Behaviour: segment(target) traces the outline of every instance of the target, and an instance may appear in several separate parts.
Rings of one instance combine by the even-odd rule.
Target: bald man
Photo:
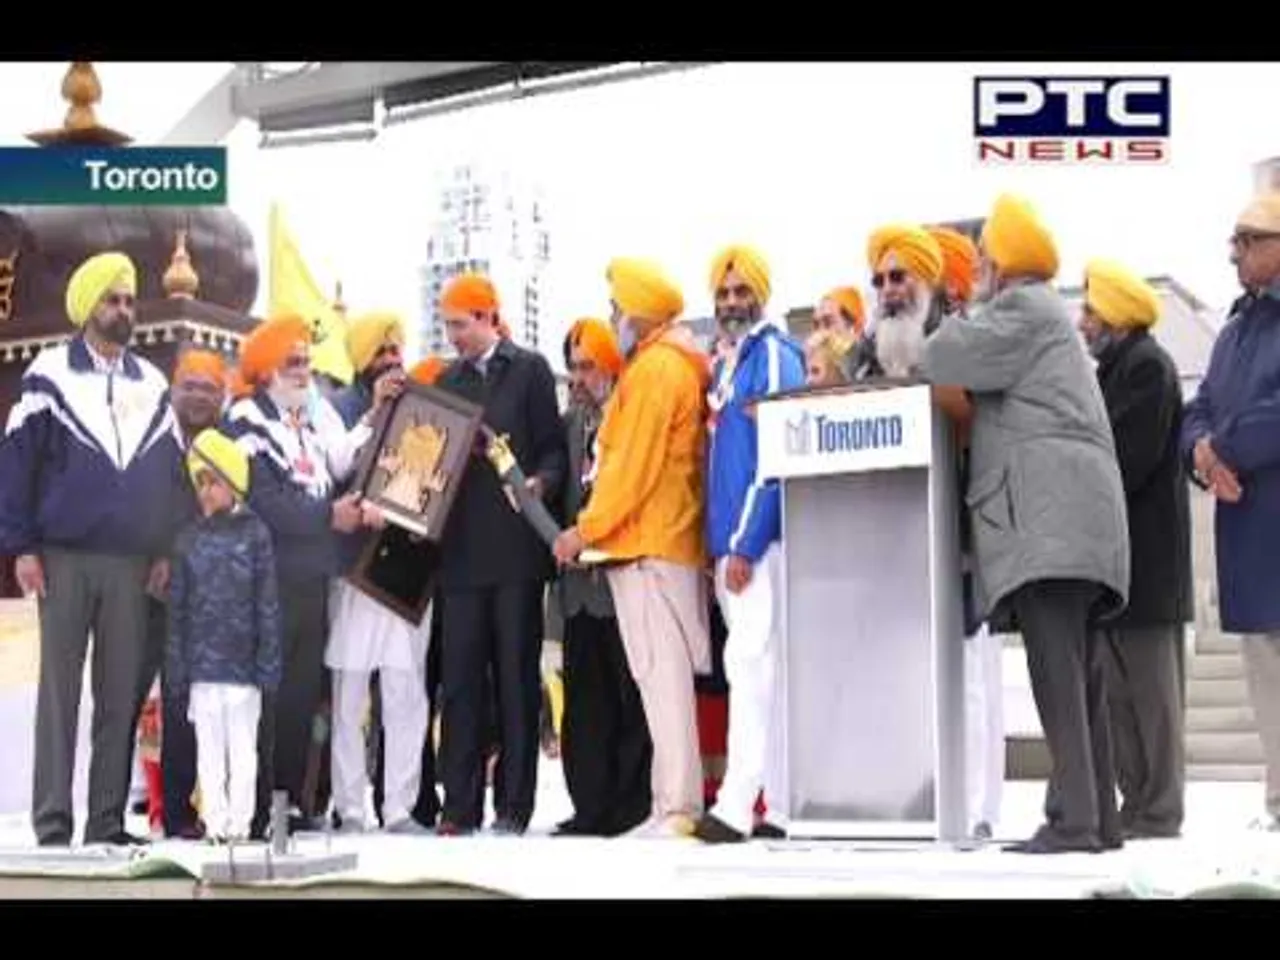
[[[1184,745],[1185,624],[1193,618],[1193,585],[1188,478],[1178,450],[1183,415],[1181,384],[1175,362],[1149,332],[1160,318],[1161,302],[1154,288],[1119,263],[1096,259],[1086,265],[1080,330],[1097,362],[1097,375],[1109,413],[1126,496],[1131,555],[1130,600],[1124,613],[1100,632],[1108,655],[1109,708],[1117,776],[1123,803],[1120,814],[1125,835],[1137,839],[1179,836],[1184,813]]]
[[[441,544],[440,582],[443,606],[441,773],[446,797],[438,832],[448,835],[474,832],[482,826],[485,779],[484,721],[487,671],[492,673],[501,748],[494,780],[495,833],[523,835],[533,814],[538,768],[541,696],[540,656],[544,637],[545,586],[555,572],[550,551],[528,522],[515,511],[491,463],[479,451],[466,466]],[[453,279],[442,293],[441,306],[446,332],[459,357],[440,377],[436,385],[484,408],[484,422],[507,439],[534,493],[548,503],[558,496],[565,478],[567,458],[554,376],[546,359],[501,335],[500,303],[494,286],[484,275],[466,274]]]
[[[1023,637],[1033,692],[1053,765],[1045,807],[1047,822],[1030,839],[1012,848],[1025,853],[1096,851],[1121,846],[1107,712],[1104,652],[1093,629],[1100,619],[1120,613],[1129,598],[1129,546],[1123,489],[1106,408],[1096,379],[1060,295],[1050,285],[1058,270],[1057,246],[1031,206],[1020,198],[1001,196],[983,227],[979,304],[963,322],[941,324],[925,343],[921,366],[928,381],[969,391],[973,404],[967,496],[973,531],[978,614],[982,619],[1014,622]]]
[[[781,660],[781,520],[778,483],[759,476],[757,432],[753,405],[768,396],[802,387],[806,380],[804,352],[779,323],[765,315],[771,292],[770,270],[761,253],[747,246],[732,246],[719,253],[712,264],[710,281],[717,323],[733,352],[712,388],[707,499],[707,540],[714,567],[715,589],[728,629],[724,658],[729,692],[729,717],[726,771],[715,805],[699,822],[695,835],[707,843],[741,842],[753,833],[755,800],[762,789],[774,820],[781,818],[786,791],[782,777]]]
[[[676,322],[685,307],[681,292],[657,263],[622,257],[608,265],[607,276],[620,349],[627,360],[598,433],[600,463],[590,501],[555,544],[555,557],[564,564],[575,562],[589,545],[612,559],[607,572],[628,664],[639,688],[653,744],[651,818],[632,833],[657,836],[690,836],[703,811],[702,775],[695,702],[694,676],[711,672],[706,569],[708,560],[703,525],[708,363],[687,329]]]
[[[940,319],[941,307],[935,294],[943,273],[943,255],[935,239],[922,227],[910,224],[892,224],[877,229],[868,240],[867,258],[876,299],[873,329],[849,355],[850,379],[859,380],[878,377],[901,379],[918,375],[922,348],[926,337]]]
[[[166,380],[152,364],[129,349],[134,327],[137,274],[127,256],[113,252],[91,257],[72,274],[66,290],[66,314],[75,332],[68,343],[43,349],[25,373],[0,448],[0,555],[17,556],[16,576],[24,592],[39,598],[40,666],[35,737],[35,766],[31,816],[41,846],[67,846],[73,839],[72,783],[83,672],[89,637],[93,635],[92,695],[94,707],[86,843],[131,844],[139,841],[124,831],[138,692],[144,667],[147,626],[147,587],[153,566],[166,550],[170,531],[166,503],[179,456]]]

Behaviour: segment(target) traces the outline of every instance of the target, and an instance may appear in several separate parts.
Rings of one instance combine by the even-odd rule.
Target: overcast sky
[[[339,277],[352,310],[390,306],[418,324],[417,268],[423,259],[433,177],[439,170],[478,155],[540,185],[546,198],[553,258],[547,300],[556,324],[607,310],[602,268],[616,254],[652,256],[665,263],[684,287],[690,314],[708,313],[707,265],[718,246],[739,239],[759,245],[772,260],[776,310],[809,304],[835,283],[866,284],[865,241],[870,229],[889,219],[937,220],[982,216],[1001,189],[1022,192],[1038,205],[1061,245],[1064,283],[1076,283],[1083,261],[1096,254],[1117,257],[1142,272],[1170,274],[1211,305],[1224,307],[1237,293],[1225,245],[1233,218],[1250,195],[1250,164],[1280,151],[1280,132],[1271,124],[1241,121],[1241,107],[1280,85],[1280,65],[1224,64],[874,64],[732,64],[477,109],[390,128],[372,144],[341,144],[260,151],[255,129],[244,123],[229,140],[231,204],[254,231],[265,253],[266,210],[272,199],[282,200],[315,270],[326,287]],[[972,157],[971,78],[977,73],[1169,73],[1173,84],[1172,160],[1164,167],[981,167]],[[101,119],[144,142],[163,135],[228,64],[102,64]],[[65,111],[58,90],[66,64],[0,64],[0,133],[12,144],[34,129],[58,125]],[[558,354],[558,328],[543,346],[553,358]]]

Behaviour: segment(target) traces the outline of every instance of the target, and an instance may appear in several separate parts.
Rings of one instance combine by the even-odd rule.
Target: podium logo
[[[812,449],[811,420],[810,414],[806,412],[793,420],[788,420],[785,426],[785,445],[788,455],[795,456],[806,456],[810,454]]]
[[[847,420],[838,420],[822,416],[816,417],[818,453],[831,453],[902,447],[904,433],[902,417],[898,415],[858,418]]]

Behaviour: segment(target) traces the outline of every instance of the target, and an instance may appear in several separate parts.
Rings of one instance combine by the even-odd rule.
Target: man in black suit
[[[1130,599],[1125,613],[1105,626],[1108,700],[1116,775],[1122,798],[1121,825],[1129,838],[1176,837],[1180,832],[1184,811],[1184,756],[1185,624],[1193,618],[1193,587],[1188,479],[1179,455],[1183,397],[1175,362],[1147,331],[1160,317],[1160,300],[1150,285],[1118,264],[1095,260],[1086,267],[1085,301],[1079,326],[1098,364],[1097,373],[1109,413],[1126,496],[1131,556]]]
[[[465,471],[442,538],[440,581],[443,603],[441,771],[445,797],[439,832],[446,835],[472,832],[482,825],[484,790],[484,704],[486,671],[492,670],[501,745],[494,785],[495,832],[523,834],[533,813],[539,753],[540,670],[545,589],[555,570],[550,549],[515,508],[515,501],[478,445]],[[568,466],[554,376],[544,356],[519,347],[501,335],[497,294],[487,278],[469,273],[453,279],[442,294],[441,309],[448,338],[460,357],[439,379],[437,386],[484,407],[484,423],[506,438],[535,495],[548,502],[558,495]]]

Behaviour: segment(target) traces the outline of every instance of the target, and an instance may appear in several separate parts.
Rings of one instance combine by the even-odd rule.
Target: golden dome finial
[[[187,249],[187,230],[178,230],[175,247],[170,264],[163,277],[163,288],[167,296],[172,299],[192,299],[199,287],[199,278],[192,265],[190,256]]]
[[[31,141],[44,146],[75,144],[106,146],[120,146],[131,142],[132,138],[118,131],[102,126],[97,121],[94,106],[102,100],[102,86],[91,61],[79,61],[71,63],[61,85],[61,96],[69,104],[62,128],[43,131],[27,136]]]

